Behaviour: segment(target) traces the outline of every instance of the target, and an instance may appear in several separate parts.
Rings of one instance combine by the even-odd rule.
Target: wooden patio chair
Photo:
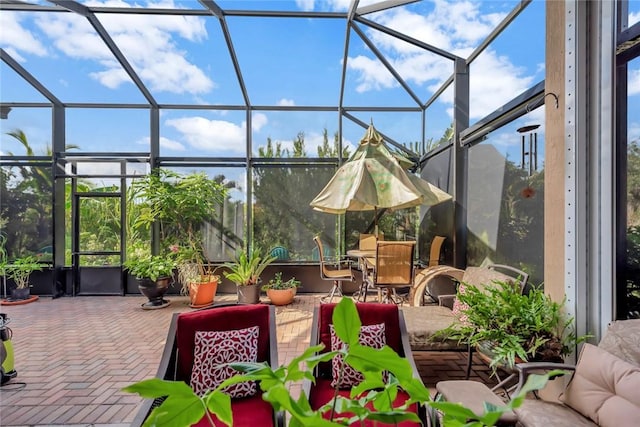
[[[375,266],[366,273],[364,280],[366,283],[367,288],[374,288],[379,290],[379,302],[386,303],[402,303],[404,300],[396,291],[401,288],[409,289],[413,288],[414,278],[413,262],[416,241],[378,241],[376,248]]]
[[[380,232],[377,236],[375,234],[371,234],[361,233],[359,236],[359,241],[358,250],[376,250],[376,245],[377,241],[384,240],[384,233]]]
[[[428,264],[428,267],[439,265],[442,251],[442,246],[447,237],[441,236],[435,236],[432,241],[430,248],[430,252]]]
[[[313,239],[318,249],[320,265],[320,276],[322,280],[332,281],[333,285],[328,295],[321,298],[321,301],[330,304],[335,296],[342,297],[342,281],[348,281],[353,282],[355,279],[350,262],[336,262],[325,258],[323,244],[319,236],[315,236]]]

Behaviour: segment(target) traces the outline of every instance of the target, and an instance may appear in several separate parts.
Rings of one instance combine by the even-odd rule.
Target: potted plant
[[[270,280],[267,284],[262,286],[262,290],[265,290],[273,305],[286,305],[291,303],[295,297],[297,288],[301,285],[301,282],[293,277],[286,281],[282,280],[282,272],[277,272],[274,278]]]
[[[533,288],[527,293],[521,293],[518,284],[508,282],[494,281],[492,285],[487,286],[482,289],[465,283],[464,292],[459,292],[457,297],[465,308],[461,310],[461,320],[440,331],[436,335],[443,338],[454,339],[467,343],[489,358],[494,369],[500,366],[510,368],[517,362],[532,361],[562,361],[564,357],[572,352],[577,344],[585,340],[587,336],[577,337],[573,330],[573,318],[565,314],[563,309],[564,303],[555,302],[540,288]]]
[[[176,266],[175,258],[164,255],[153,255],[149,253],[144,253],[134,252],[123,265],[128,272],[138,280],[138,287],[142,294],[146,296],[149,301],[141,306],[144,309],[160,308],[168,306],[170,302],[162,298],[173,281],[173,272]]]
[[[238,299],[239,303],[251,304],[260,302],[260,276],[267,266],[277,259],[269,255],[262,255],[261,250],[257,248],[252,248],[247,252],[241,251],[237,253],[234,261],[226,263],[222,266],[228,270],[224,272],[225,277],[233,282],[237,285]]]
[[[14,280],[16,287],[11,292],[11,301],[23,301],[31,299],[30,292],[30,286],[29,279],[32,272],[37,271],[41,271],[43,267],[38,261],[37,257],[33,255],[28,255],[15,259],[10,263],[5,264],[3,268],[6,278]]]
[[[175,259],[182,294],[190,295],[192,307],[203,307],[213,303],[219,278],[209,270],[201,229],[204,223],[212,219],[218,207],[224,200],[228,191],[223,184],[201,172],[184,175],[165,169],[154,169],[152,173],[132,183],[132,198],[138,201],[139,214],[134,222],[135,227],[149,230],[153,224],[159,224],[159,237],[160,241],[169,243],[170,250]]]

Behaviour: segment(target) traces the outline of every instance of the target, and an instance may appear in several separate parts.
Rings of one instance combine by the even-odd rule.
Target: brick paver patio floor
[[[15,351],[15,366],[18,376],[0,388],[0,426],[47,426],[51,425],[98,426],[127,426],[133,419],[142,400],[138,396],[120,392],[121,388],[134,382],[154,376],[158,366],[172,313],[190,311],[185,297],[170,296],[171,306],[158,310],[141,310],[141,304],[147,300],[140,296],[114,297],[96,296],[52,299],[45,297],[31,304],[16,306],[0,306],[0,312],[9,315]],[[308,346],[314,305],[319,304],[319,295],[299,294],[292,305],[276,308],[279,362],[286,363]],[[431,388],[439,380],[464,378],[465,353],[421,352],[413,354],[425,384]],[[478,362],[474,364],[472,379],[491,383],[488,367]],[[218,295],[215,302],[231,302],[236,300],[236,295]],[[297,386],[291,393],[300,393]]]

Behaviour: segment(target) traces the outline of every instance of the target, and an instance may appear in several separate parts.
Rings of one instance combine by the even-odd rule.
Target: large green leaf
[[[185,383],[181,381],[170,381],[153,378],[135,383],[122,389],[123,391],[131,393],[136,393],[145,398],[156,398],[166,396],[193,396],[194,394],[192,389]]]
[[[380,349],[375,349],[370,347],[357,344],[350,346],[348,354],[345,359],[347,363],[359,371],[381,371],[388,370],[397,378],[401,381],[407,380],[413,378],[413,370],[409,361],[405,358],[399,356],[394,350],[387,346]]]
[[[206,395],[206,406],[211,412],[215,413],[219,420],[225,423],[230,426],[233,425],[233,419],[231,405],[231,400],[230,396],[220,391],[214,391]]]
[[[343,298],[334,308],[332,319],[333,325],[337,336],[346,344],[350,346],[359,342],[359,335],[361,326],[361,322],[354,302],[349,298]]]

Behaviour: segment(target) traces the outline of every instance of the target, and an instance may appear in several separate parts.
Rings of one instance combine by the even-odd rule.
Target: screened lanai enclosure
[[[558,95],[545,90],[545,1],[465,2],[389,0],[383,1],[214,1],[210,0],[120,1],[1,1],[1,178],[0,223],[8,259],[34,253],[46,266],[43,284],[33,292],[44,294],[124,294],[138,291],[129,285],[121,266],[134,244],[149,245],[157,254],[167,250],[161,229],[136,229],[140,200],[132,191],[135,181],[162,169],[180,174],[203,173],[226,188],[225,197],[202,227],[207,259],[214,266],[230,259],[240,250],[282,248],[277,264],[308,270],[316,277],[318,257],[312,236],[321,235],[330,255],[339,256],[357,245],[359,233],[371,233],[376,222],[386,239],[417,240],[417,261],[426,261],[433,236],[446,236],[442,262],[460,267],[491,262],[512,265],[529,273],[533,284],[544,281],[545,108],[558,108]],[[353,152],[371,123],[391,150],[408,161],[408,170],[451,194],[453,200],[433,206],[332,215],[314,210],[309,204]]]

